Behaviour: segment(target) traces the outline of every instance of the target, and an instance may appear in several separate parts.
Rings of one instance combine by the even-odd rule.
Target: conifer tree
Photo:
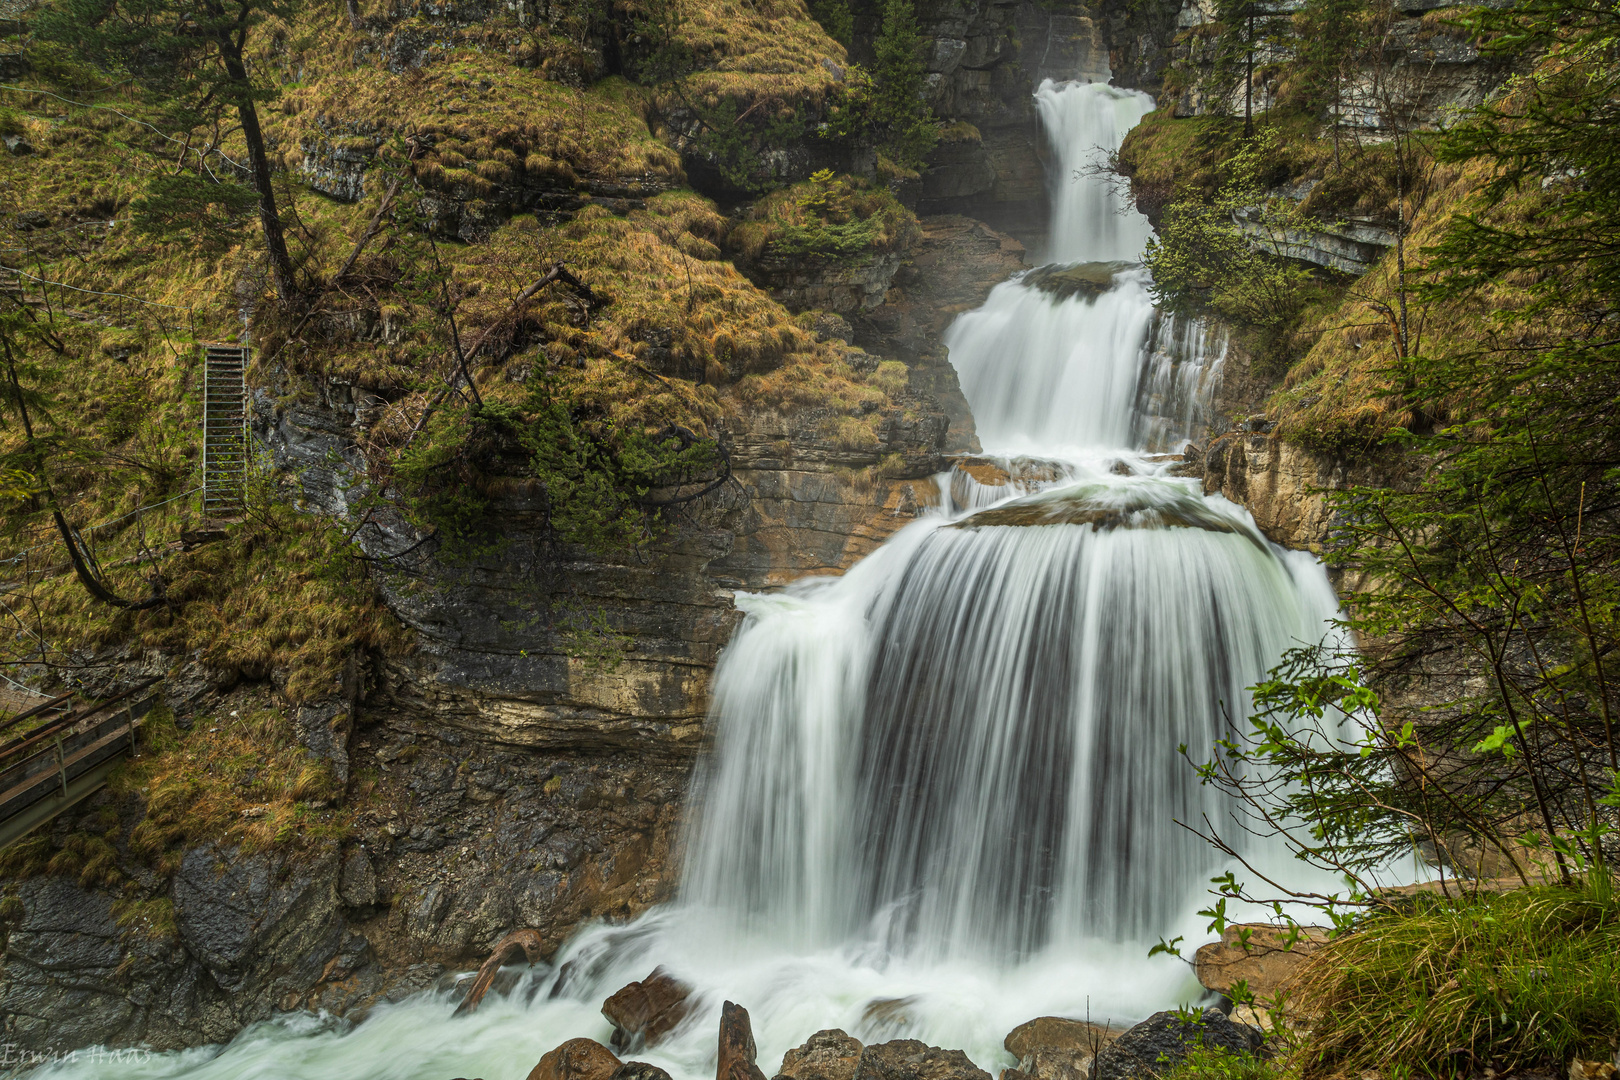
[[[929,108],[923,96],[925,72],[920,56],[920,38],[913,0],[884,0],[881,29],[874,42],[873,95],[875,125],[881,133],[881,147],[895,163],[908,168],[918,166],[938,138]]]
[[[247,48],[254,31],[267,17],[290,17],[292,0],[61,0],[34,22],[39,37],[65,45],[80,58],[106,72],[128,77],[159,100],[169,120],[186,131],[211,121],[224,112],[235,112],[247,150],[246,172],[256,195],[272,282],[282,305],[295,304],[299,292],[277,205],[267,147],[256,107],[274,97],[277,91],[254,79],[248,67]]]

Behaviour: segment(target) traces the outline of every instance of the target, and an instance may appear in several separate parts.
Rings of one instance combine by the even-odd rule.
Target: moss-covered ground
[[[158,98],[77,65],[63,50],[18,37],[34,68],[0,92],[0,133],[22,137],[30,152],[0,153],[0,237],[9,303],[41,320],[22,371],[53,497],[94,555],[105,583],[130,600],[162,593],[160,605],[122,611],[90,596],[71,569],[38,478],[7,472],[0,552],[5,562],[0,660],[8,674],[44,685],[73,685],[86,668],[137,655],[265,682],[264,701],[181,729],[162,716],[149,724],[147,750],[113,782],[116,795],[145,814],[106,821],[107,833],[29,842],[5,857],[9,875],[52,872],[117,887],[113,834],[161,868],[184,843],[211,837],[254,845],[340,836],[342,787],[296,743],[288,710],[338,693],[345,661],[357,651],[408,652],[413,640],[381,602],[344,523],[302,511],[297,474],[257,468],[242,517],[221,541],[183,547],[179,534],[200,524],[200,343],[246,341],[255,349],[250,383],[267,391],[270,408],[317,402],[324,381],[354,388],[373,404],[360,443],[369,477],[383,483],[455,368],[450,329],[485,344],[468,365],[481,399],[501,417],[523,407],[539,374],[579,423],[599,432],[687,430],[702,438],[743,409],[817,408],[841,445],[875,448],[875,418],[906,386],[903,364],[862,371],[738,271],[728,255],[732,222],[690,187],[660,118],[683,101],[741,111],[815,108],[846,56],[796,0],[693,3],[672,29],[690,68],[677,85],[635,83],[641,55],[624,56],[625,74],[610,74],[589,28],[564,18],[536,29],[507,14],[461,23],[363,2],[356,21],[340,6],[316,5],[259,27],[250,51],[276,93],[260,110],[279,166],[277,193],[307,305],[279,311],[263,268],[257,217],[239,202],[160,222],[145,210],[164,179],[217,139],[211,167],[244,154],[239,132],[172,127]],[[892,246],[915,221],[885,193],[839,178],[873,228],[862,244]],[[372,167],[358,203],[327,198],[303,182],[335,152],[356,155]],[[448,201],[483,215],[476,236],[430,238],[432,215]],[[518,311],[513,298],[560,261],[590,292],[554,285]],[[24,455],[28,444],[14,413],[0,429],[0,454]],[[567,194],[561,210],[529,211],[533,191]],[[392,178],[400,184],[382,228],[367,232]],[[631,196],[591,201],[603,185]],[[162,925],[162,911],[129,915]]]

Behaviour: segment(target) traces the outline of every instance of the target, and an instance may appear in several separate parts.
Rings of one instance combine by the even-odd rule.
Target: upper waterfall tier
[[[1151,231],[1149,223],[1102,172],[1128,132],[1155,106],[1151,96],[1102,84],[1058,84],[1048,80],[1041,84],[1034,99],[1054,159],[1048,177],[1052,188],[1052,223],[1046,261],[1060,263],[1139,259]]]

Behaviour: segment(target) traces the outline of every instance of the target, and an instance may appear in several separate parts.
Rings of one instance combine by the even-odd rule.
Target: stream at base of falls
[[[1127,1023],[1203,995],[1184,962],[1147,952],[1161,938],[1205,939],[1208,879],[1231,867],[1178,823],[1229,812],[1176,749],[1199,755],[1247,712],[1247,691],[1287,649],[1331,635],[1338,604],[1319,563],[1264,539],[1244,510],[1173,474],[1175,453],[1203,437],[1225,356],[1225,340],[1198,321],[1175,322],[1154,310],[1140,256],[1149,227],[1092,168],[1152,106],[1147,96],[1100,85],[1044,83],[1035,102],[1055,154],[1050,263],[998,286],[981,309],[961,315],[945,337],[988,455],[1005,467],[999,486],[947,473],[939,504],[843,576],[737,598],[748,617],[719,661],[710,718],[713,745],[694,777],[678,898],[624,925],[590,925],[472,1016],[452,1018],[453,997],[441,991],[378,1007],[360,1024],[299,1014],[254,1026],[226,1047],[45,1069],[45,1076],[521,1080],[544,1052],[572,1037],[609,1038],[602,1000],[660,965],[695,988],[698,1006],[670,1040],[635,1055],[685,1080],[713,1077],[719,1007],[728,998],[749,1009],[764,1071],[817,1030],[838,1027],[867,1042],[906,1037],[961,1050],[990,1072],[1013,1063],[1000,1044],[1011,1027],[1043,1014]],[[1257,867],[1298,878],[1285,854],[1259,845],[1245,854]]]

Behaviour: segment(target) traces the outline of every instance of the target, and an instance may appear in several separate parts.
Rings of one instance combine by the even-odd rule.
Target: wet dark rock
[[[991,1080],[989,1074],[975,1066],[963,1051],[930,1047],[920,1041],[903,1039],[864,1047],[852,1080]]]
[[[793,1080],[853,1080],[864,1047],[860,1041],[838,1029],[827,1029],[815,1033],[801,1046],[785,1053],[777,1080],[787,1077]]]
[[[244,855],[237,849],[204,845],[188,850],[173,883],[173,900],[178,933],[190,952],[210,968],[216,981],[226,990],[238,990],[260,965],[313,964],[315,970],[305,984],[313,984],[331,951],[302,959],[337,930],[336,860],[329,855],[308,866],[268,855]]]
[[[376,904],[378,899],[377,877],[368,854],[363,845],[351,848],[343,860],[339,885],[339,894],[345,905],[354,908],[363,908]]]
[[[601,1012],[615,1028],[610,1043],[616,1050],[633,1052],[643,1048],[656,1045],[686,1017],[690,1010],[691,987],[674,978],[660,967],[656,969],[643,980],[626,985],[604,1002]]]
[[[672,1080],[668,1073],[655,1065],[649,1063],[636,1061],[626,1061],[614,1073],[609,1080]]]
[[[1059,300],[1075,296],[1096,297],[1110,290],[1116,275],[1138,265],[1130,262],[1113,261],[1083,263],[1068,265],[1049,265],[1036,268],[1023,277],[1024,283],[1052,295]]]
[[[1254,1052],[1263,1044],[1259,1029],[1235,1023],[1217,1009],[1211,1008],[1197,1016],[1189,1017],[1177,1011],[1162,1011],[1130,1029],[1098,1054],[1092,1072],[1091,1080],[1136,1080],[1159,1076],[1187,1056],[1190,1050],[1201,1046],[1239,1052]]]
[[[1122,1033],[1103,1025],[1080,1020],[1058,1017],[1038,1017],[1014,1028],[1004,1039],[1004,1048],[1020,1060],[1038,1049],[1085,1050],[1094,1053]]]
[[[562,1044],[545,1054],[527,1076],[527,1080],[611,1080],[623,1064],[609,1049],[591,1039],[576,1038]]]
[[[765,1080],[765,1076],[756,1064],[757,1050],[747,1009],[727,1000],[723,1005],[718,1037],[717,1080]]]

